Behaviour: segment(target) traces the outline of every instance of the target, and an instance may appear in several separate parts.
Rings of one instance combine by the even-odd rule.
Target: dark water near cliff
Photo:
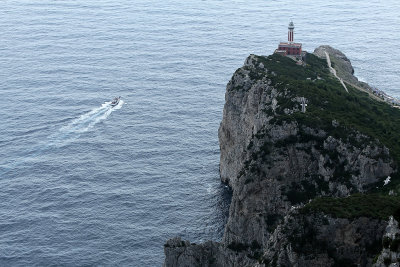
[[[163,259],[163,244],[167,238],[178,235],[196,242],[208,239],[218,240],[222,235],[229,194],[220,183],[218,174],[219,152],[217,132],[223,109],[225,86],[235,69],[241,66],[248,53],[271,54],[279,41],[285,40],[289,18],[295,20],[296,41],[303,42],[305,49],[311,51],[320,44],[329,44],[345,52],[352,61],[358,76],[392,95],[400,96],[400,62],[391,53],[400,43],[398,31],[400,3],[396,1],[335,1],[334,5],[321,1],[158,1],[139,0],[131,1],[12,1],[5,0],[0,3],[0,266],[94,265],[161,266]],[[106,102],[120,94],[125,101],[112,110]]]

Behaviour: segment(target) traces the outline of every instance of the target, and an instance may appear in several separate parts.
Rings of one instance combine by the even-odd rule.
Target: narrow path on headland
[[[329,55],[326,51],[324,51],[326,56],[327,63],[331,73],[338,79],[348,94],[348,90],[346,86],[341,78],[337,76],[336,71],[335,69],[331,67],[331,63]]]

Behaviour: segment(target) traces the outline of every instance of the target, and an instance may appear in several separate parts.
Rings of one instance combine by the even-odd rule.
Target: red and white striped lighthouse
[[[294,25],[292,21],[289,23],[288,30],[288,42],[280,42],[278,49],[275,50],[275,53],[278,53],[285,56],[301,56],[302,54],[302,44],[300,43],[294,43]]]
[[[288,41],[289,43],[293,43],[294,41],[294,25],[292,21],[289,23],[288,32]]]

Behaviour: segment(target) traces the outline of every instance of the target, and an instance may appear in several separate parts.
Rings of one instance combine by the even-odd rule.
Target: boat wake
[[[92,110],[71,121],[68,125],[61,127],[58,132],[54,135],[50,137],[50,141],[47,145],[59,147],[66,145],[77,139],[81,134],[90,130],[97,124],[107,119],[113,111],[120,109],[124,103],[124,101],[120,100],[117,106],[112,106],[111,103],[113,102],[106,102],[99,107]]]
[[[66,125],[61,127],[57,132],[51,135],[46,138],[46,143],[42,143],[35,146],[29,151],[25,152],[23,157],[16,161],[6,163],[0,165],[0,177],[9,172],[16,167],[41,155],[50,149],[62,147],[71,143],[79,138],[84,133],[90,130],[97,124],[107,119],[113,111],[121,109],[125,101],[121,100],[115,107],[110,104],[113,102],[106,102],[99,107],[95,108],[92,110],[79,116],[78,118],[74,119]]]
[[[111,108],[111,102],[106,102],[100,107],[94,109],[89,112],[82,115],[79,118],[75,119],[67,125],[62,127],[59,131],[65,133],[82,133],[87,131],[94,127],[98,123],[108,118],[109,115],[114,111],[121,108],[124,102],[121,100],[117,106]]]

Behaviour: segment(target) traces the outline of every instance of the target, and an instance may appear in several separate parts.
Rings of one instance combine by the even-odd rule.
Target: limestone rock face
[[[355,193],[362,193],[374,187],[398,170],[389,150],[378,140],[356,130],[342,125],[339,118],[335,118],[323,127],[316,123],[291,118],[302,111],[301,104],[309,102],[301,93],[293,93],[286,84],[277,83],[275,78],[278,74],[268,69],[267,59],[251,55],[244,61],[244,66],[238,69],[227,84],[223,117],[218,133],[221,153],[220,158],[220,170],[221,180],[229,184],[233,191],[232,201],[222,242],[207,242],[198,246],[177,238],[169,240],[165,246],[166,259],[164,266],[269,266],[332,266],[339,263],[343,266],[354,264],[360,266],[370,266],[375,256],[380,252],[382,239],[387,225],[387,221],[362,217],[350,219],[338,218],[322,213],[306,214],[300,211],[312,199],[322,196],[345,197]],[[334,58],[332,62],[341,66],[342,75],[356,82],[351,64],[344,54],[328,46],[323,46],[316,49],[314,53],[324,58],[326,50]],[[311,78],[307,78],[310,82],[314,82]]]
[[[235,72],[228,84],[225,97],[226,102],[223,113],[223,118],[218,133],[221,153],[220,160],[220,174],[223,182],[228,182],[232,186],[236,179],[240,171],[243,167],[243,163],[248,152],[247,147],[253,134],[257,132],[265,123],[265,118],[260,118],[254,115],[261,113],[261,111],[267,104],[271,105],[273,100],[270,93],[265,95],[264,88],[268,87],[267,80],[261,81],[257,81],[255,85],[249,76],[249,72],[246,68],[242,68]],[[253,67],[253,55],[245,60],[245,66]]]
[[[272,235],[268,245],[271,249],[266,251],[265,258],[275,262],[276,266],[331,266],[335,263],[341,266],[355,265],[360,266],[372,266],[373,257],[377,254],[387,222],[379,220],[362,217],[353,220],[345,219],[335,218],[322,214],[304,215],[294,211],[287,215],[283,223],[279,225]]]
[[[249,76],[249,71],[256,72],[260,65],[252,55],[246,59],[244,67],[235,72],[227,87],[224,115],[219,130],[221,153],[220,167],[222,180],[228,182],[233,189],[233,194],[229,219],[225,229],[223,243],[241,242],[249,244],[254,241],[265,246],[270,236],[270,229],[289,211],[290,207],[320,195],[344,197],[356,192],[364,192],[366,187],[393,173],[393,162],[389,156],[389,150],[378,142],[356,131],[348,131],[348,137],[368,145],[359,146],[348,140],[336,139],[324,130],[301,125],[296,122],[274,123],[274,112],[285,100],[285,91],[280,92],[271,86],[268,79],[252,80]],[[288,115],[300,111],[298,103],[301,95],[288,100],[296,103],[293,108],[285,110]],[[295,191],[306,194],[298,199],[294,199]],[[343,177],[337,178],[339,171]]]
[[[209,241],[199,245],[193,244],[187,241],[183,241],[178,237],[168,240],[164,246],[164,250],[166,257],[164,264],[164,266],[178,266],[182,267],[203,266],[239,267],[240,266],[251,266],[257,263],[256,261],[246,256],[246,254],[236,252],[226,248],[220,243]]]
[[[396,266],[400,266],[400,232],[399,223],[391,216],[389,222],[386,228],[383,239],[383,248],[374,266],[381,267],[390,266],[394,267]]]

